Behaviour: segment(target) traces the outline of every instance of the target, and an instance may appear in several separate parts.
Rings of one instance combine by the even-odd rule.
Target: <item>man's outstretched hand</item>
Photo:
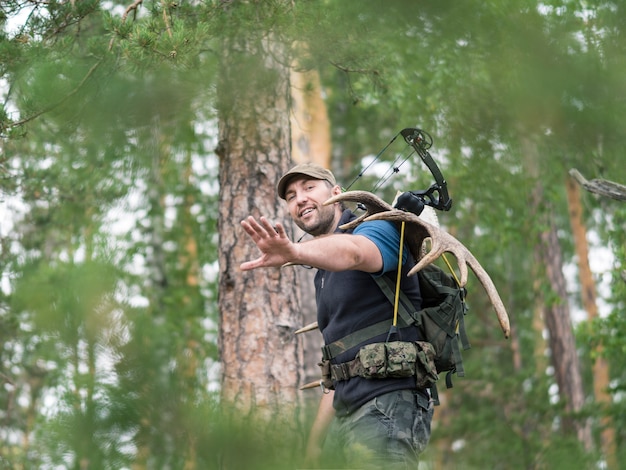
[[[289,239],[283,226],[279,222],[274,226],[264,217],[260,217],[258,222],[254,217],[250,216],[241,222],[241,225],[245,231],[251,238],[262,253],[262,255],[257,259],[245,262],[240,265],[240,269],[245,271],[263,267],[279,267],[295,259],[295,244]]]

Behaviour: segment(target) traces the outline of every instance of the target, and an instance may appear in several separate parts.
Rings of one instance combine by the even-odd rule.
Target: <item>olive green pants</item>
[[[324,468],[405,470],[418,468],[419,454],[424,451],[430,439],[433,404],[421,393],[415,390],[402,390],[384,394],[369,401],[351,415],[335,418],[324,445]]]

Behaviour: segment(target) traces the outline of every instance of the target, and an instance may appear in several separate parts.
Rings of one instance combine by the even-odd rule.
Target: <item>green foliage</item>
[[[426,2],[392,1],[143,2],[122,15],[133,2],[27,2],[34,10],[18,31],[0,36],[1,76],[6,83],[0,122],[3,154],[0,158],[0,203],[15,209],[9,225],[0,227],[0,381],[1,465],[18,467],[181,468],[191,461],[199,468],[218,468],[219,458],[234,468],[297,468],[299,458],[274,451],[283,446],[298,454],[296,435],[279,437],[269,445],[258,438],[258,427],[238,424],[222,413],[212,391],[215,379],[208,371],[218,359],[216,332],[216,206],[215,109],[228,107],[231,93],[246,93],[251,100],[275,79],[265,61],[297,59],[298,67],[320,71],[332,126],[335,170],[345,185],[358,175],[364,155],[376,155],[402,127],[418,126],[434,135],[432,152],[447,179],[454,206],[440,218],[476,255],[495,281],[509,311],[519,343],[517,370],[509,341],[503,340],[488,302],[476,280],[470,276],[467,328],[474,347],[463,354],[468,377],[455,379],[455,387],[446,393],[454,419],[435,429],[427,458],[444,461],[446,468],[591,468],[598,457],[555,429],[563,416],[550,371],[539,370],[533,321],[538,267],[533,252],[541,227],[539,214],[531,209],[534,197],[542,203],[537,211],[552,210],[567,261],[573,258],[563,184],[568,169],[575,166],[584,174],[626,183],[622,154],[624,135],[623,79],[625,70],[624,5],[599,1]],[[596,424],[605,411],[613,418],[619,443],[626,437],[626,411],[620,399],[626,387],[623,363],[626,246],[624,205],[586,195],[587,222],[614,255],[607,316],[577,330],[588,382],[593,345],[602,343],[611,366],[611,392],[616,399],[610,410],[586,409]],[[432,181],[423,164],[410,160],[382,192],[391,200],[396,189],[426,188]],[[276,57],[245,56],[237,47],[242,37],[280,42]],[[238,58],[237,75],[220,80],[219,62],[225,53]],[[26,2],[6,1],[0,7],[0,22],[17,13]],[[370,189],[379,177],[369,174],[358,182],[359,189]],[[552,296],[548,285],[538,280],[548,302],[564,302]],[[388,162],[403,150],[396,146],[381,159]]]
[[[206,189],[216,177],[204,156],[210,136],[194,129],[193,116],[213,117],[207,99],[213,91],[203,83],[212,76],[212,57],[188,46],[207,30],[200,28],[186,39],[177,24],[172,27],[172,37],[158,38],[154,23],[138,29],[136,22],[116,23],[118,27],[129,24],[127,36],[152,34],[152,48],[143,62],[123,45],[109,52],[109,39],[98,25],[113,25],[112,16],[100,23],[95,16],[72,22],[98,2],[86,2],[68,16],[69,1],[60,10],[51,9],[48,23],[36,13],[23,32],[46,34],[55,25],[60,28],[53,40],[29,40],[20,48],[1,45],[12,54],[4,76],[11,81],[9,101],[20,113],[7,114],[6,128],[22,122],[3,148],[12,180],[2,187],[4,196],[15,194],[20,199],[8,198],[13,207],[24,207],[10,218],[17,230],[2,231],[2,278],[11,280],[0,301],[3,346],[0,358],[3,386],[3,457],[15,467],[32,468],[88,465],[94,468],[123,468],[133,464],[138,447],[147,448],[157,462],[182,462],[186,457],[182,451],[174,458],[173,448],[190,452],[183,415],[193,415],[192,409],[213,400],[208,390],[214,378],[206,372],[217,360],[215,294],[214,280],[200,280],[200,269],[209,270],[217,255],[212,234],[215,224],[215,192]],[[21,436],[30,446],[18,449],[12,436]],[[113,227],[121,223],[129,228],[121,233]],[[151,274],[136,269],[137,265],[149,266]],[[167,407],[167,414],[156,403]]]

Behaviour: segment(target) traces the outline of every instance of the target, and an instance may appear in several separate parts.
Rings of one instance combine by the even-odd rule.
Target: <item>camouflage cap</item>
[[[306,163],[298,164],[283,175],[279,181],[277,187],[277,192],[280,198],[285,199],[286,190],[288,185],[293,178],[297,176],[307,176],[314,179],[325,180],[335,186],[336,182],[335,178],[331,171],[314,163],[308,162]]]

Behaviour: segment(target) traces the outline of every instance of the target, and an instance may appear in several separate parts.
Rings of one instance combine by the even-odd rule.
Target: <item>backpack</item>
[[[416,311],[409,299],[400,290],[399,315],[404,325],[414,324],[418,328],[421,338],[425,341],[431,343],[435,351],[434,363],[438,374],[446,373],[446,388],[452,388],[452,374],[456,373],[460,377],[465,376],[459,342],[465,351],[470,348],[464,324],[464,317],[469,309],[465,301],[466,289],[459,287],[455,278],[434,264],[425,267],[417,273],[422,297],[422,310]],[[374,278],[391,303],[395,304],[395,282],[385,276]],[[431,392],[436,404],[439,404],[436,387],[432,385]]]
[[[446,388],[452,388],[452,374],[456,373],[460,378],[465,376],[459,342],[465,351],[471,347],[465,330],[464,317],[469,310],[465,301],[466,289],[459,286],[455,277],[434,264],[429,264],[416,273],[422,297],[422,307],[418,312],[408,297],[400,289],[398,306],[399,328],[414,325],[418,328],[420,338],[432,345],[435,353],[434,362],[437,375],[446,373]],[[391,320],[386,320],[357,331],[328,345],[322,347],[323,361],[328,361],[360,343],[390,330]],[[395,281],[386,276],[372,276],[392,305],[395,306]],[[432,400],[439,406],[438,393],[434,382],[430,388]]]
[[[422,296],[422,309],[416,310],[409,298],[399,290],[398,315],[398,327],[404,328],[413,325],[418,328],[421,339],[432,345],[434,350],[434,361],[436,372],[434,380],[442,373],[447,372],[446,379],[447,389],[452,387],[451,375],[455,373],[461,377],[465,376],[459,342],[465,350],[470,348],[464,325],[464,317],[468,310],[465,300],[466,290],[458,286],[454,277],[432,263],[417,273]],[[322,347],[323,362],[319,364],[330,368],[329,361],[338,355],[374,337],[391,331],[391,318],[352,333],[347,336]],[[395,281],[386,276],[373,277],[392,305],[395,305]],[[435,404],[439,404],[437,388],[434,382],[430,388],[432,398]],[[330,370],[325,370],[322,366],[322,375],[330,381]]]

